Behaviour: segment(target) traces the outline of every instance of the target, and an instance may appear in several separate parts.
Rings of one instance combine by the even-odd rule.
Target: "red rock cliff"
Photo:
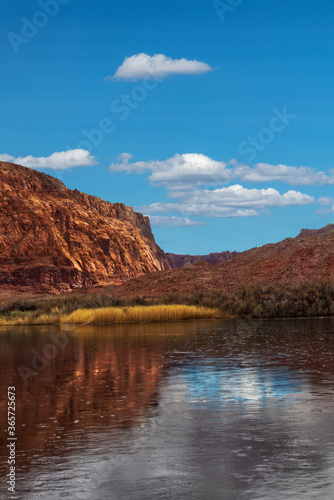
[[[150,226],[149,219],[120,203],[113,204],[75,190],[70,190],[60,181],[48,175],[20,166],[0,161],[0,287],[49,292],[59,292],[85,286],[112,284],[153,271],[166,269],[170,267],[163,251],[156,245]]]

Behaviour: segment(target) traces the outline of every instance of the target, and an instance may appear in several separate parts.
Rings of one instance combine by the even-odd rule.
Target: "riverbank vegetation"
[[[40,309],[34,310],[19,310],[15,309],[0,316],[0,326],[31,325],[60,324],[109,324],[132,323],[153,322],[174,321],[194,319],[204,319],[221,318],[223,315],[221,310],[202,306],[180,304],[146,305],[139,305],[104,307],[96,307],[96,300],[93,300],[95,307],[83,308],[76,309],[68,314],[62,314],[66,307],[55,306],[41,314]]]
[[[334,284],[329,280],[320,280],[322,281],[292,284],[285,284],[265,285],[257,283],[247,287],[243,286],[238,289],[231,292],[227,292],[223,290],[217,290],[204,294],[200,293],[195,296],[190,297],[188,303],[199,304],[209,307],[219,308],[233,316],[248,318],[292,318],[296,317],[329,316],[334,315]]]
[[[5,294],[0,295],[0,325],[31,324],[54,324],[64,321],[84,323],[93,322],[156,321],[202,317],[205,308],[215,311],[214,316],[218,314],[222,317],[271,318],[314,316],[327,316],[334,315],[334,284],[328,280],[295,284],[281,284],[271,285],[255,284],[235,290],[210,290],[206,292],[199,292],[190,296],[173,293],[157,298],[143,297],[121,298],[108,293],[94,293],[90,291],[56,296],[42,295],[37,296]],[[195,309],[180,309],[180,306],[196,306],[198,315],[193,317]],[[148,306],[173,306],[173,308],[161,309],[153,309]],[[107,308],[113,311],[106,312]],[[127,315],[126,321],[123,314]],[[127,313],[123,312],[126,307]]]
[[[172,321],[190,319],[199,319],[218,318],[223,316],[219,309],[215,309],[199,306],[193,306],[172,304],[172,305],[137,306],[129,307],[114,307],[91,309],[80,309],[66,316],[61,317],[61,323],[87,324],[106,323],[130,323],[151,322]]]

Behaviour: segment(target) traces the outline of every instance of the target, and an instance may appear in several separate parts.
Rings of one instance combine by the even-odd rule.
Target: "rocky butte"
[[[10,163],[0,162],[0,289],[59,293],[86,286],[117,284],[129,279],[151,272],[170,268],[165,254],[155,242],[148,218],[121,203],[110,203],[75,190],[70,190],[59,180],[43,173]]]

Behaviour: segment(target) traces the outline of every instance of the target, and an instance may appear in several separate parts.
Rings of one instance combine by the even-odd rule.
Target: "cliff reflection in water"
[[[167,342],[169,337],[176,334],[180,338],[189,325],[185,323],[175,323],[172,328],[166,324],[159,325],[159,336],[156,335],[156,325],[124,325],[109,327],[101,326],[79,327],[60,331],[54,327],[30,327],[13,329],[1,333],[0,342],[0,361],[3,372],[0,385],[2,395],[6,394],[8,385],[15,385],[17,393],[17,407],[16,412],[19,449],[25,451],[25,466],[29,461],[29,457],[46,451],[52,453],[51,449],[63,440],[63,435],[72,431],[76,433],[76,438],[72,444],[85,439],[88,433],[107,428],[123,429],[139,425],[141,416],[157,405],[159,389],[164,370]],[[0,421],[1,429],[6,429],[6,400],[2,400],[0,411]],[[46,361],[44,355],[50,356],[54,353],[53,359]],[[69,449],[68,441],[64,449]],[[23,377],[18,372],[18,366]]]

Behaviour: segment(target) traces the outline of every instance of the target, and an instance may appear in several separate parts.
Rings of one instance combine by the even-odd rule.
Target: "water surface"
[[[223,320],[137,325],[75,327],[70,329],[55,327],[18,327],[0,330],[1,394],[0,413],[2,494],[6,495],[7,454],[6,395],[8,386],[15,386],[17,395],[17,497],[30,500],[41,499],[123,500],[162,499],[296,499],[334,498],[334,319],[264,320],[263,321]]]

